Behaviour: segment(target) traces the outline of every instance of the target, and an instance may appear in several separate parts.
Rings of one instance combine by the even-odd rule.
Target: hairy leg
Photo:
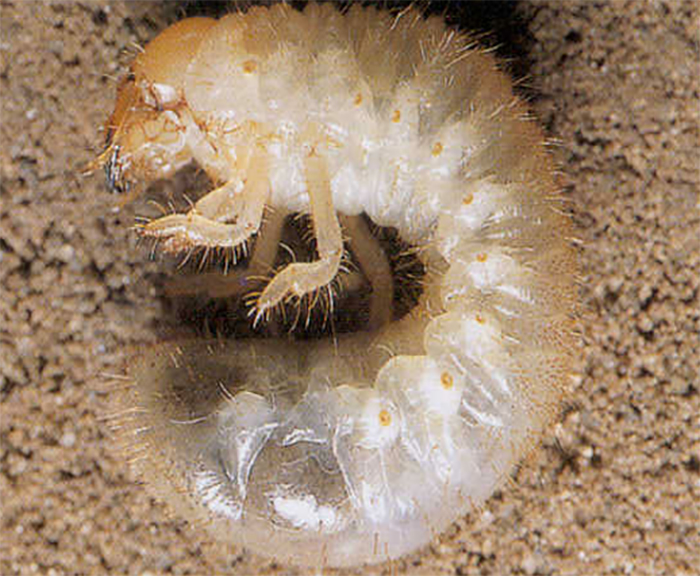
[[[212,191],[199,200],[187,214],[173,214],[156,219],[143,227],[140,231],[140,235],[164,240],[162,247],[169,252],[179,252],[196,248],[234,248],[240,245],[259,230],[265,205],[269,196],[268,161],[268,154],[262,147],[256,147],[252,153],[248,166],[244,188],[239,194],[234,191],[235,183],[230,182]]]
[[[314,150],[305,160],[305,174],[310,203],[310,209],[314,232],[317,242],[318,260],[313,262],[290,264],[275,276],[263,291],[256,305],[255,315],[257,320],[273,307],[282,302],[289,296],[301,297],[329,284],[338,273],[343,253],[343,240],[339,222],[333,205],[330,182],[325,159]]]
[[[286,215],[282,210],[269,210],[260,228],[256,242],[247,266],[234,268],[229,273],[214,272],[200,273],[172,279],[166,285],[166,293],[171,296],[176,296],[204,294],[212,298],[228,298],[239,297],[250,291],[251,285],[251,280],[269,274],[273,267],[278,250]]]

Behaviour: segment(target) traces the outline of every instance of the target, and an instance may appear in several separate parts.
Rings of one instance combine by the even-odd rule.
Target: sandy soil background
[[[582,376],[560,425],[554,427],[543,449],[518,473],[515,484],[492,497],[483,514],[464,518],[424,552],[365,573],[427,574],[700,574],[700,203],[699,199],[700,3],[680,0],[664,2],[553,2],[447,8],[453,21],[465,21],[473,10],[477,26],[496,29],[495,38],[519,75],[526,74],[536,112],[556,139],[581,242],[583,315]],[[295,574],[302,573],[216,544],[170,515],[136,483],[111,439],[104,420],[106,393],[100,373],[118,373],[127,347],[157,340],[168,304],[158,297],[149,276],[158,269],[129,232],[135,209],[117,211],[100,174],[83,179],[79,172],[101,145],[100,127],[112,107],[115,85],[106,75],[118,75],[129,58],[122,49],[143,43],[183,14],[182,4],[74,2],[52,4],[1,0],[0,13],[0,574]],[[214,9],[188,3],[187,13]]]

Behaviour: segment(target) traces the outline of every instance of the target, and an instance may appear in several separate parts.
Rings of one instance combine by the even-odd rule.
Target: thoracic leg
[[[390,321],[393,313],[393,281],[391,268],[389,260],[377,239],[373,236],[362,216],[343,216],[341,221],[349,239],[349,245],[357,261],[372,289],[368,327],[371,329],[375,329]]]
[[[261,226],[255,245],[248,264],[245,268],[235,268],[226,274],[215,272],[201,273],[173,279],[166,286],[166,291],[170,296],[204,294],[213,298],[227,298],[241,296],[250,291],[252,278],[267,275],[272,269],[279,247],[286,214],[280,210],[269,210]]]
[[[317,242],[318,260],[314,262],[290,264],[275,276],[263,291],[256,305],[256,314],[257,318],[289,296],[301,297],[329,284],[337,274],[343,254],[343,241],[340,227],[333,203],[330,183],[325,160],[314,151],[305,159],[305,174],[310,203],[310,209],[314,232]]]
[[[239,194],[235,193],[233,182],[227,183],[201,198],[187,214],[175,214],[162,217],[149,223],[139,231],[143,236],[164,239],[163,249],[170,252],[178,252],[194,248],[234,248],[244,242],[259,230],[265,205],[269,196],[268,155],[264,149],[256,147],[252,153],[248,166],[244,188]],[[225,223],[234,220],[234,223]]]

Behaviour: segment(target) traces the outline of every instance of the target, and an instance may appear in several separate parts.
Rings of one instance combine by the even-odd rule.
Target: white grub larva
[[[414,8],[392,13],[354,5],[343,13],[331,4],[309,4],[302,13],[280,3],[212,19],[187,18],[163,32],[138,55],[120,89],[102,161],[113,189],[124,189],[133,178],[165,178],[193,159],[217,185],[185,214],[170,214],[142,226],[140,234],[157,239],[167,252],[237,248],[257,236],[248,269],[272,269],[285,213],[309,214],[316,243],[315,260],[287,265],[255,296],[250,321],[263,326],[277,307],[294,298],[312,299],[338,276],[347,244],[371,289],[368,329],[325,339],[255,338],[163,344],[131,361],[130,382],[119,398],[125,408],[121,435],[138,454],[134,462],[149,485],[185,517],[202,524],[216,537],[293,564],[343,566],[394,559],[425,544],[494,491],[554,418],[566,392],[573,361],[576,256],[568,240],[571,228],[553,180],[554,167],[542,135],[493,57],[435,17],[426,18]],[[415,251],[426,271],[417,305],[399,320],[391,313],[393,286],[388,261],[366,222],[394,229]],[[238,293],[241,283],[236,272],[216,279],[209,273],[191,287],[219,296]]]

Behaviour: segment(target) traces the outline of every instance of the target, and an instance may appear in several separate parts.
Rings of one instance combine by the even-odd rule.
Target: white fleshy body
[[[242,180],[252,138],[269,153],[270,206],[303,213],[310,208],[302,162],[316,146],[326,159],[335,210],[344,215],[366,214],[376,225],[396,228],[401,238],[419,248],[418,256],[428,270],[420,303],[410,314],[372,334],[360,333],[329,342],[258,341],[200,342],[163,346],[135,361],[124,403],[137,407],[124,427],[144,457],[138,462],[144,478],[186,517],[201,521],[217,537],[298,565],[350,565],[396,558],[425,544],[494,491],[554,416],[566,390],[572,360],[575,256],[568,243],[569,219],[560,212],[551,160],[545,150],[542,136],[492,58],[436,18],[425,19],[412,9],[398,15],[355,7],[343,15],[331,5],[309,5],[303,13],[281,5],[228,16],[207,26],[182,64],[177,87],[150,77],[135,86],[164,110],[156,122],[178,126],[165,138],[153,138],[130,155],[127,139],[122,146],[121,171],[137,165],[165,175],[193,158],[217,181]]]

